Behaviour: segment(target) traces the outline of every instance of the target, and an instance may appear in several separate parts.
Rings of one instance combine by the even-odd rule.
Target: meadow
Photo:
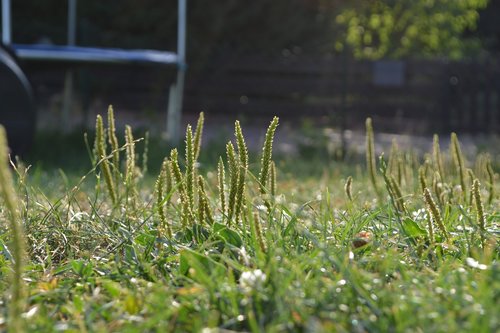
[[[436,134],[432,150],[423,156],[399,149],[396,143],[387,153],[377,156],[374,150],[374,133],[371,118],[366,121],[366,156],[360,161],[342,162],[273,155],[273,139],[280,122],[276,117],[269,124],[261,152],[248,152],[243,127],[236,121],[234,139],[224,145],[203,147],[203,113],[195,126],[186,128],[185,146],[165,152],[163,161],[150,153],[149,138],[135,138],[131,127],[126,127],[124,136],[117,134],[112,108],[105,119],[97,116],[95,134],[80,139],[87,146],[90,167],[77,177],[62,170],[39,170],[20,160],[8,167],[5,134],[0,132],[0,190],[1,194],[0,257],[0,326],[1,330],[44,332],[225,332],[236,331],[265,332],[489,332],[500,331],[500,265],[499,260],[500,198],[494,182],[498,182],[498,160],[487,152],[465,157],[457,135],[452,132],[449,150],[442,150]],[[60,159],[73,159],[70,153]],[[311,176],[310,170],[323,170]]]

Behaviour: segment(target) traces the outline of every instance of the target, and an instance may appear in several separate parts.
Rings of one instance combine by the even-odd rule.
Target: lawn
[[[88,165],[78,161],[79,175],[45,166],[30,168],[20,160],[13,169],[7,167],[5,142],[0,142],[0,187],[2,198],[0,241],[0,328],[13,331],[118,332],[226,332],[230,331],[277,332],[489,332],[500,331],[500,265],[499,260],[500,200],[496,187],[498,162],[487,153],[464,157],[457,135],[452,134],[449,152],[440,149],[437,135],[432,150],[422,157],[394,146],[382,156],[375,156],[371,119],[366,123],[366,157],[360,161],[340,162],[294,156],[273,156],[273,137],[278,125],[277,117],[270,123],[261,152],[247,152],[243,128],[236,122],[234,139],[226,145],[202,145],[203,115],[195,126],[186,129],[185,147],[164,152],[163,163],[142,138],[136,138],[128,126],[124,137],[116,135],[112,111],[105,122],[98,116],[95,134],[87,137]],[[58,156],[71,161],[74,157],[68,148],[68,156]],[[77,144],[85,146],[83,136]],[[312,175],[310,170],[323,170]]]

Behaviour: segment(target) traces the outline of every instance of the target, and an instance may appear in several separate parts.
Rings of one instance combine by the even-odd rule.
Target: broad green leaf
[[[243,243],[241,238],[238,233],[232,230],[227,228],[225,225],[218,223],[214,223],[213,228],[214,232],[227,243],[232,245],[236,247],[241,247]]]
[[[415,221],[409,218],[407,218],[402,222],[404,231],[408,237],[413,238],[426,236],[427,235],[427,231],[419,226]]]

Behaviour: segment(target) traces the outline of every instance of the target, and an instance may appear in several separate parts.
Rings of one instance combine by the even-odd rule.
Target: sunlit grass
[[[233,145],[212,145],[209,150],[200,143],[203,121],[187,131],[187,148],[148,157],[148,172],[144,172],[143,141],[129,131],[118,145],[108,140],[109,133],[114,133],[111,115],[95,141],[89,137],[87,165],[70,173],[34,165],[24,176],[22,164],[18,165],[17,189],[28,252],[24,278],[29,292],[22,319],[31,331],[194,331],[215,332],[220,329],[240,331],[303,331],[316,332],[457,331],[486,332],[500,329],[499,229],[500,201],[494,183],[498,177],[487,157],[479,155],[476,163],[458,155],[470,172],[457,171],[450,155],[438,152],[421,157],[394,149],[388,159],[368,157],[371,165],[286,156],[273,158],[272,141],[277,119],[270,125],[262,156],[251,152],[247,160],[243,129],[237,124]],[[1,289],[4,294],[2,307],[10,307],[8,273],[12,264],[12,232],[3,223],[0,238]],[[274,160],[276,167],[276,191],[273,196],[271,166]],[[5,325],[9,313],[1,311],[0,322]],[[438,154],[442,160],[439,164],[432,161]],[[464,186],[474,191],[463,193]],[[111,199],[110,182],[115,193]]]

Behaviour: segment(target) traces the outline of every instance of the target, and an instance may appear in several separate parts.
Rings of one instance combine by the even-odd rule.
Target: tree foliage
[[[469,52],[479,47],[479,39],[463,39],[463,34],[468,30],[474,30],[479,16],[478,10],[486,7],[488,0],[379,0],[371,1],[355,0],[345,4],[340,12],[335,15],[335,25],[339,33],[335,42],[336,50],[350,49],[356,57],[375,59],[384,57],[391,58],[398,58],[408,56],[440,56],[452,58],[461,58]]]

